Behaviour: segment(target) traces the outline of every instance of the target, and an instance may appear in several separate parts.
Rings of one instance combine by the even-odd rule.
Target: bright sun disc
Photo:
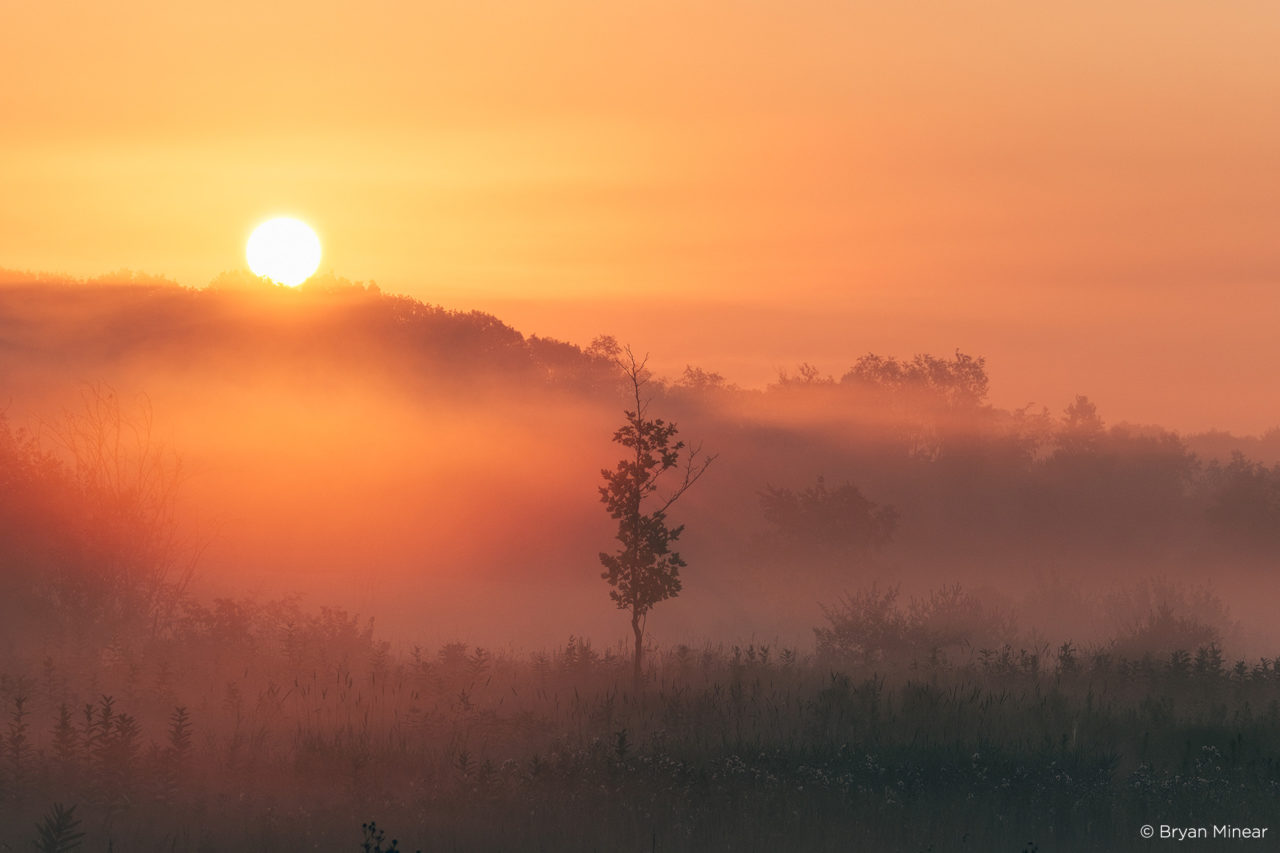
[[[301,284],[317,270],[321,256],[321,245],[316,233],[306,224],[294,218],[281,217],[266,221],[255,229],[249,239],[246,249],[247,262],[253,273],[291,287]]]

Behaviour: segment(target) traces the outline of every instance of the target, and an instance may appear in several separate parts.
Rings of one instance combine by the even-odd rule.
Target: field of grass
[[[650,653],[643,689],[636,691],[622,650],[599,652],[578,637],[545,654],[492,653],[460,643],[396,653],[353,618],[335,610],[316,615],[227,603],[189,615],[175,636],[96,652],[66,640],[28,658],[14,657],[0,682],[4,720],[0,833],[9,849],[235,851],[390,849],[434,851],[851,851],[1140,850],[1159,843],[1139,840],[1142,824],[1265,826],[1280,792],[1280,661],[1225,663],[1215,648],[1130,660],[1073,650],[988,649],[954,660],[842,662],[839,658],[768,646],[660,649]]]

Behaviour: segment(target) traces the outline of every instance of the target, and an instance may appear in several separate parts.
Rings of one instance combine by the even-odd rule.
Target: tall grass
[[[483,651],[460,643],[397,655],[357,629],[321,651],[286,635],[258,637],[244,653],[176,669],[162,657],[138,658],[143,668],[170,671],[163,686],[121,664],[58,660],[61,688],[32,698],[16,692],[27,676],[14,672],[0,686],[10,717],[0,838],[40,843],[30,830],[57,803],[74,803],[85,849],[354,849],[370,815],[426,850],[963,850],[1023,850],[1029,840],[1048,849],[1131,849],[1139,826],[1151,822],[1258,823],[1280,793],[1280,660],[1226,661],[1215,647],[1133,659],[1098,650],[997,648],[941,659],[839,661],[770,645],[677,647],[652,653],[642,691],[633,690],[624,649],[596,649],[577,636],[560,648],[527,655]],[[127,707],[106,691],[131,679],[143,685]],[[376,833],[363,842],[386,850]]]

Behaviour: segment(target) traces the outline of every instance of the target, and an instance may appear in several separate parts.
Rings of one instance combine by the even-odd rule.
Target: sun
[[[296,219],[285,217],[277,217],[260,224],[252,233],[246,247],[246,259],[253,274],[266,277],[278,283],[294,287],[304,282],[317,270],[321,257],[321,246],[318,236],[308,225]]]

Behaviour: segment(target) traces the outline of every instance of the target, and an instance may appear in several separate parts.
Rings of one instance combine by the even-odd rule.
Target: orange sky
[[[199,286],[242,262],[249,230],[268,214],[289,213],[311,222],[325,243],[324,269],[452,307],[489,309],[518,328],[582,342],[603,331],[633,342],[674,372],[690,361],[753,385],[804,359],[838,375],[862,352],[967,351],[989,357],[996,403],[1042,402],[1059,411],[1075,393],[1091,393],[1106,418],[1255,432],[1280,423],[1280,334],[1280,62],[1280,8],[1269,2],[835,2],[384,2],[5,2],[0,20],[0,267],[94,275],[127,266]]]

